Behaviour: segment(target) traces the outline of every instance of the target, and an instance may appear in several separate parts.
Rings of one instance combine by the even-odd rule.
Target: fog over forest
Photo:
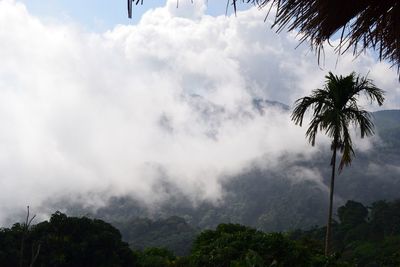
[[[4,225],[23,217],[27,205],[43,219],[62,203],[79,204],[94,210],[105,205],[111,197],[129,196],[153,207],[179,193],[190,199],[194,205],[207,201],[217,204],[225,197],[222,183],[253,168],[285,172],[296,180],[309,179],[318,182],[323,189],[322,176],[318,170],[291,164],[299,159],[312,159],[331,144],[322,134],[317,137],[317,147],[311,147],[304,137],[305,129],[294,125],[290,120],[290,111],[284,108],[321,85],[327,72],[331,70],[338,74],[348,74],[353,71],[372,78],[377,86],[386,90],[386,101],[380,109],[400,109],[400,89],[396,70],[386,62],[378,62],[376,53],[368,51],[355,59],[350,52],[338,58],[331,47],[326,47],[323,63],[318,66],[317,59],[305,44],[298,46],[298,40],[293,33],[276,33],[270,29],[271,21],[264,22],[265,14],[253,7],[236,15],[213,17],[205,14],[206,1],[182,2],[177,10],[175,0],[168,0],[165,7],[148,10],[137,25],[121,25],[102,33],[89,32],[77,23],[37,18],[19,1],[3,0],[0,5],[0,30],[0,119],[2,127],[0,133],[0,225]],[[355,135],[355,146],[358,151],[370,151],[380,139],[379,134],[369,140],[360,140],[359,135]],[[377,110],[364,101],[364,108],[373,111]],[[264,100],[261,107],[255,106],[255,100]],[[163,184],[170,184],[173,191],[165,190]]]

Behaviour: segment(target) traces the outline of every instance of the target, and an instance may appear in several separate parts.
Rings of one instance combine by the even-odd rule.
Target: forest
[[[215,9],[208,10],[208,0],[185,3],[169,0],[162,6],[154,5],[135,23],[122,23],[110,18],[93,17],[91,22],[84,22],[88,14],[74,18],[62,8],[49,9],[65,18],[59,20],[36,11],[30,0],[0,1],[0,17],[9,27],[0,27],[3,66],[0,70],[0,120],[3,126],[0,141],[2,147],[0,181],[3,191],[0,208],[0,267],[333,267],[400,267],[400,120],[398,80],[400,72],[399,33],[400,6],[398,0],[376,1],[233,0],[226,3],[225,17]],[[144,1],[127,0],[128,18],[132,19]],[[307,44],[316,57],[314,65],[303,51],[302,44]],[[264,35],[265,24],[271,27],[280,36]],[[105,4],[90,7],[111,14]],[[84,10],[83,1],[79,6],[69,5],[72,10]],[[345,55],[352,50],[355,64]],[[297,53],[287,49],[298,43]],[[254,7],[241,10],[238,3]],[[21,208],[27,205],[26,215]],[[256,23],[262,17],[264,24]]]
[[[316,181],[308,179],[297,181],[279,172],[253,169],[229,180],[224,186],[227,191],[224,202],[219,207],[205,202],[196,208],[190,207],[190,202],[177,195],[175,201],[160,209],[160,215],[153,211],[152,216],[132,198],[114,198],[109,204],[91,215],[79,207],[71,207],[72,216],[58,211],[51,215],[49,220],[35,223],[35,217],[27,213],[25,222],[14,223],[11,228],[0,228],[0,266],[9,267],[57,266],[64,267],[141,266],[145,267],[170,266],[222,266],[289,266],[400,266],[400,200],[395,200],[399,189],[398,172],[394,167],[399,158],[398,154],[400,130],[399,110],[387,110],[365,115],[373,117],[379,137],[375,142],[372,150],[366,152],[358,151],[355,160],[356,168],[349,168],[338,185],[335,204],[336,211],[328,229],[323,219],[326,215],[326,190]],[[322,151],[319,158],[313,161],[301,159],[291,164],[320,170],[323,177],[330,177],[326,166],[329,159],[327,149]],[[288,112],[287,106],[277,103],[256,101],[257,107],[262,113],[262,105],[279,105],[283,112]],[[371,172],[371,166],[387,168],[383,171]],[[329,254],[326,245],[326,232],[330,233]],[[342,199],[358,199],[346,202]],[[73,214],[89,214],[85,216]]]
[[[88,216],[80,216],[88,212],[73,206],[68,212],[76,215],[69,216],[60,212],[54,213],[49,220],[28,226],[24,223],[15,223],[12,227],[0,229],[0,266],[149,266],[325,266],[400,266],[400,201],[395,199],[399,188],[395,169],[388,169],[380,175],[362,172],[372,163],[377,165],[394,164],[398,160],[399,136],[399,110],[373,112],[380,141],[368,154],[359,153],[355,160],[358,167],[348,168],[338,184],[337,194],[340,198],[355,199],[359,201],[336,202],[337,210],[334,217],[332,235],[332,254],[326,257],[323,250],[326,229],[324,221],[326,214],[326,192],[322,191],[311,181],[296,183],[278,173],[271,173],[254,170],[235,178],[224,186],[228,191],[226,203],[218,207],[205,203],[195,209],[182,205],[188,201],[177,198],[178,205],[162,206],[164,212],[147,217],[149,213],[132,199],[115,199],[107,206]],[[316,166],[324,171],[327,158],[323,156],[317,161],[297,163],[306,166]]]
[[[201,231],[189,227],[182,218],[173,217],[163,221],[154,222],[144,219],[131,227],[131,234],[127,236],[129,242],[124,242],[119,230],[110,224],[101,220],[84,217],[70,217],[60,212],[54,213],[49,220],[38,223],[28,227],[23,223],[16,223],[10,228],[1,228],[0,233],[0,266],[8,267],[23,266],[58,266],[62,267],[119,266],[123,267],[134,266],[152,267],[173,266],[191,266],[195,267],[206,266],[315,266],[400,266],[400,200],[388,202],[378,201],[367,206],[355,201],[350,201],[337,209],[337,219],[333,224],[333,245],[335,253],[326,258],[323,253],[323,244],[325,227],[315,227],[311,229],[268,233],[241,224],[220,224],[214,229]],[[154,243],[154,237],[158,237],[157,246],[142,246],[139,250],[138,245]],[[184,244],[188,248],[181,248]]]
[[[175,215],[184,218],[188,224],[200,229],[211,229],[222,223],[238,223],[268,232],[287,231],[294,229],[308,229],[317,225],[322,225],[326,224],[327,200],[327,194],[322,185],[328,184],[329,170],[329,149],[321,151],[315,158],[306,160],[301,158],[288,164],[288,168],[294,167],[295,171],[302,168],[306,168],[320,172],[323,179],[323,184],[311,179],[294,180],[290,171],[251,169],[246,171],[225,181],[222,185],[224,192],[224,201],[216,205],[208,202],[200,203],[195,209],[191,204],[190,200],[179,194],[175,194],[173,199],[166,201],[159,208],[149,211],[147,207],[135,199],[127,197],[121,198],[114,198],[105,206],[94,212],[78,206],[72,206],[67,209],[67,213],[75,215],[88,214],[119,226],[122,232],[129,232],[126,226],[145,223],[138,218],[146,217],[154,221],[162,221]],[[357,154],[351,167],[346,169],[338,177],[335,205],[336,209],[350,199],[369,205],[373,202],[384,199],[389,201],[398,198],[400,183],[398,179],[398,171],[396,167],[400,159],[398,152],[400,148],[400,110],[386,110],[372,113],[375,123],[376,138],[373,142],[373,147],[367,151],[360,151],[356,149]],[[286,162],[286,158],[282,157],[282,162]]]

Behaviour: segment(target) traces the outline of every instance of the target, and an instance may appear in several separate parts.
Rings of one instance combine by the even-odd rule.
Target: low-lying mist
[[[290,119],[290,110],[275,101],[290,105],[298,98],[321,86],[327,71],[318,66],[316,58],[304,47],[295,48],[298,42],[292,34],[275,34],[263,20],[265,14],[254,8],[239,13],[237,17],[231,16],[210,17],[204,14],[205,4],[198,0],[196,4],[182,3],[179,9],[171,8],[175,1],[167,1],[166,7],[148,11],[137,25],[120,25],[104,33],[85,32],[80,26],[60,21],[45,21],[33,16],[19,1],[0,1],[0,24],[8,26],[0,28],[0,121],[2,126],[0,135],[0,225],[6,224],[23,214],[27,205],[40,216],[45,216],[55,208],[62,208],[60,203],[82,205],[93,210],[104,206],[111,197],[128,196],[154,207],[176,194],[182,194],[194,205],[206,201],[217,203],[223,199],[224,191],[222,184],[228,179],[254,168],[287,172],[296,180],[312,179],[324,187],[321,174],[313,169],[292,164],[296,159],[312,159],[317,152],[329,146],[329,140],[320,135],[315,148],[308,145],[304,137],[305,129],[293,125]],[[346,74],[354,70],[364,75],[369,71],[376,84],[388,91],[386,108],[399,108],[400,92],[395,71],[388,68],[388,63],[377,63],[369,51],[353,61],[352,55],[343,55],[335,72]],[[335,54],[327,48],[325,67],[335,67]],[[357,143],[360,149],[367,149],[372,146],[369,141]]]

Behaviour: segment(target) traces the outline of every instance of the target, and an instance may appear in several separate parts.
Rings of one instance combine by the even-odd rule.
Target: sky
[[[80,24],[80,26],[88,30],[99,32],[111,29],[118,24],[126,24],[130,25],[138,23],[143,14],[148,10],[152,8],[161,7],[165,5],[166,0],[152,0],[144,1],[142,5],[134,6],[132,19],[128,19],[127,12],[127,0],[87,0],[83,1],[75,0],[22,0],[21,2],[25,4],[29,10],[31,14],[39,16],[43,19],[58,20],[62,20]],[[226,1],[216,0],[209,0],[207,6],[206,14],[215,16],[226,14],[227,10],[229,15],[234,10],[231,8],[226,9],[227,5]],[[238,7],[240,11],[252,6],[239,3]],[[190,2],[190,0],[180,0],[181,4],[186,4],[183,2]],[[174,0],[179,5],[179,0]]]
[[[160,188],[159,184],[170,184],[194,203],[203,201],[218,202],[223,196],[222,182],[254,166],[261,168],[279,168],[293,173],[291,161],[299,157],[311,158],[330,144],[326,137],[319,135],[316,148],[308,145],[304,137],[305,129],[294,125],[290,120],[290,113],[278,107],[264,103],[262,112],[254,107],[254,99],[277,101],[291,106],[294,101],[323,85],[324,77],[330,69],[338,74],[349,74],[352,70],[369,77],[380,87],[386,90],[386,101],[383,107],[372,106],[362,98],[360,103],[368,110],[400,109],[400,90],[397,75],[388,62],[377,62],[373,52],[368,51],[355,59],[348,53],[338,59],[332,48],[326,47],[324,64],[318,66],[316,57],[306,45],[299,46],[295,33],[276,33],[270,29],[271,21],[264,22],[265,13],[255,8],[244,9],[236,15],[224,16],[224,9],[213,1],[180,1],[178,10],[175,0],[171,0],[135,9],[135,20],[127,20],[125,1],[112,1],[0,0],[0,25],[8,25],[0,28],[0,120],[2,127],[0,134],[0,225],[19,216],[29,204],[34,213],[43,214],[54,209],[49,203],[75,202],[95,209],[106,204],[109,198],[116,196],[129,196],[149,205],[168,200],[171,193]],[[322,176],[316,170],[304,170],[302,178],[322,182]],[[374,144],[371,140],[360,141],[356,133],[356,149],[368,151]],[[282,163],[278,159],[283,155],[290,155],[288,161]]]

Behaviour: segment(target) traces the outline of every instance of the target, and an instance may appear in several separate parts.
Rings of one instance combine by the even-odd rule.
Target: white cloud
[[[102,34],[84,32],[76,26],[45,22],[31,15],[22,4],[9,0],[2,0],[0,4],[0,24],[8,27],[0,27],[0,122],[2,126],[0,133],[0,221],[28,204],[34,207],[44,206],[48,199],[56,197],[89,200],[96,205],[114,195],[131,195],[150,203],[164,199],[166,195],[153,193],[161,178],[172,184],[196,201],[218,199],[221,195],[220,180],[240,172],[255,161],[270,168],[277,164],[276,159],[284,153],[312,155],[314,150],[305,142],[303,129],[295,126],[290,122],[288,114],[278,109],[268,108],[262,117],[252,106],[253,97],[261,97],[290,104],[320,85],[326,72],[317,67],[316,58],[304,48],[294,49],[298,42],[290,35],[273,33],[263,21],[264,14],[255,9],[239,13],[237,17],[213,17],[204,15],[205,6],[203,1],[183,4],[177,10],[173,5],[176,1],[168,1],[166,7],[148,11],[137,26],[121,26]],[[366,53],[353,62],[351,55],[342,56],[337,72],[345,74],[355,69],[365,75],[369,70],[378,85],[388,90],[388,107],[398,108],[400,94],[395,72],[388,69],[386,63],[377,63]],[[337,57],[327,50],[326,66],[334,66]],[[319,143],[327,143],[322,134]]]

